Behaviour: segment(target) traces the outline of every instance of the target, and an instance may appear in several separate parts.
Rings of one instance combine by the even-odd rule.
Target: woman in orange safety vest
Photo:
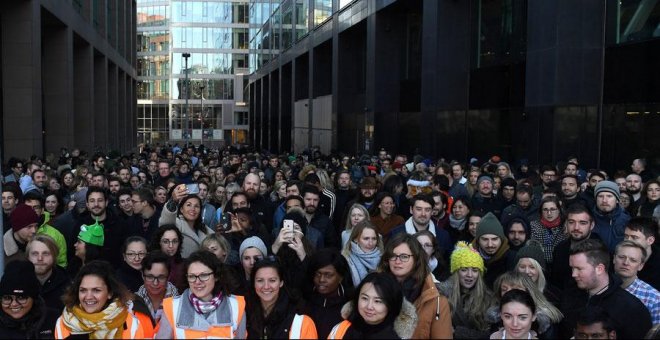
[[[256,263],[252,270],[248,298],[248,318],[247,325],[249,338],[260,339],[317,339],[318,337],[314,322],[309,316],[302,314],[302,305],[289,294],[285,285],[283,268],[276,260],[266,259]]]
[[[145,331],[140,321],[133,310],[128,306],[133,306],[131,300],[133,296],[114,276],[114,269],[105,261],[91,261],[80,269],[73,283],[67,290],[63,298],[65,308],[58,320],[55,329],[55,339],[64,339],[74,336],[86,335],[90,338],[101,339],[115,338],[132,339],[140,339],[150,336]]]
[[[189,286],[180,296],[167,298],[162,302],[163,314],[157,327],[155,338],[162,339],[225,338],[230,339],[246,339],[245,301],[243,297],[228,294],[227,277],[224,267],[218,258],[212,253],[206,250],[199,250],[191,254],[184,262],[184,273]]]

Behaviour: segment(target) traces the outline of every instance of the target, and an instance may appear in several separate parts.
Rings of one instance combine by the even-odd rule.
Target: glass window
[[[234,98],[233,91],[233,79],[211,79],[189,78],[190,86],[190,95],[189,100],[199,100],[201,97],[200,87],[203,83],[205,87],[204,92],[204,99],[230,100]],[[176,85],[172,92],[172,99],[185,99],[185,78],[181,78],[177,79],[173,79],[173,84]]]
[[[473,0],[475,4],[473,14],[477,16],[473,22],[473,31],[477,36],[473,38],[476,58],[473,58],[473,68],[485,67],[494,65],[511,64],[525,59],[526,44],[527,0],[522,1],[502,0]]]
[[[137,7],[137,26],[141,27],[164,26],[168,24],[168,5],[164,5],[160,6],[155,6]]]
[[[332,14],[332,0],[314,0],[314,25],[316,26],[320,24],[329,18]]]
[[[308,33],[308,16],[309,0],[296,0],[296,40],[298,40],[304,36]]]
[[[608,39],[612,43],[612,35],[615,43],[626,43],[647,40],[660,37],[660,2],[656,1],[640,0],[619,0],[614,2],[615,8],[608,8],[608,12],[613,20],[607,20],[614,25],[609,28]]]

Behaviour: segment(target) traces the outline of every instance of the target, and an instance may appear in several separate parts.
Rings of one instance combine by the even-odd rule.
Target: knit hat
[[[104,229],[103,225],[98,223],[98,219],[94,224],[90,225],[82,225],[79,232],[78,239],[86,243],[98,246],[104,246]]]
[[[360,189],[378,189],[378,183],[376,178],[374,177],[369,176],[364,178],[360,184]]]
[[[530,258],[536,260],[545,271],[546,267],[546,263],[543,250],[540,244],[537,241],[531,240],[526,243],[526,245],[519,249],[516,255],[514,262],[516,266],[521,258]]]
[[[410,172],[412,172],[414,168],[414,163],[412,162],[405,164],[406,169]]]
[[[241,244],[239,248],[239,255],[241,258],[244,252],[244,251],[248,249],[253,247],[258,249],[262,254],[263,256],[267,256],[267,249],[264,243],[260,238],[256,236],[251,236],[253,237],[246,238]]]
[[[450,271],[452,274],[459,269],[464,268],[478,268],[483,275],[485,269],[484,262],[480,254],[467,243],[463,241],[459,241],[456,245],[454,250],[451,254],[450,261]]]
[[[477,227],[475,238],[478,239],[483,235],[491,234],[499,237],[503,240],[507,239],[504,233],[503,228],[500,222],[494,214],[489,211],[480,221]]]
[[[516,180],[510,177],[508,177],[503,179],[501,184],[501,188],[507,187],[511,187],[515,188],[517,187],[517,183]]]
[[[33,264],[26,260],[16,260],[8,263],[5,268],[4,274],[0,282],[0,295],[21,295],[31,297],[34,299],[38,297],[40,288],[40,284],[35,273],[35,268]]]
[[[597,197],[600,192],[609,192],[613,194],[616,198],[618,202],[620,199],[620,192],[618,186],[615,182],[605,180],[600,182],[599,182],[596,186],[594,190],[594,197]]]
[[[491,176],[486,174],[483,174],[479,176],[477,182],[477,186],[479,186],[483,181],[487,181],[491,182],[491,185],[494,182],[492,177]]]
[[[39,223],[39,217],[33,209],[33,208],[28,206],[24,204],[18,204],[10,216],[10,220],[11,226],[14,232],[16,232],[22,229],[26,228],[31,225]]]

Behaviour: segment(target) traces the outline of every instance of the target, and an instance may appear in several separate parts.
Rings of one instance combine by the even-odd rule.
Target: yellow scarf
[[[102,311],[95,313],[88,313],[78,306],[74,306],[71,310],[69,308],[65,308],[62,316],[64,324],[71,329],[71,334],[89,334],[90,339],[106,339],[113,338],[118,339],[122,337],[123,326],[128,316],[128,311],[117,299],[111,303]]]

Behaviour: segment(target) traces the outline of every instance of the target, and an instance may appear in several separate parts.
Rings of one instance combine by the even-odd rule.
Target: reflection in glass
[[[473,0],[475,4],[474,10],[473,31],[478,35],[474,40],[476,58],[473,58],[473,68],[487,67],[488,66],[514,63],[525,59],[526,44],[527,0]]]
[[[608,12],[617,18],[609,21],[615,23],[614,32],[616,32],[616,43],[623,43],[641,41],[660,37],[660,2],[656,0],[655,1],[643,0],[620,0],[615,2],[616,9]]]
[[[316,26],[320,24],[329,18],[332,14],[332,0],[314,0],[314,25]]]

